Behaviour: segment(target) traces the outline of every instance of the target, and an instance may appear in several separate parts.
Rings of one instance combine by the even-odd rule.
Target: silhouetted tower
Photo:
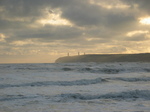
[[[69,56],[69,53],[66,55]]]
[[[85,51],[84,54],[85,56]]]
[[[80,54],[80,52],[78,52],[78,57]]]

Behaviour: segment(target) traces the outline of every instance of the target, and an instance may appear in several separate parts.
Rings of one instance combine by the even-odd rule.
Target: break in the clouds
[[[0,58],[1,63],[35,62],[54,62],[54,60],[60,56],[65,56],[69,51],[71,55],[75,55],[79,52],[90,54],[93,53],[137,53],[150,52],[149,42],[150,42],[150,11],[149,3],[150,5],[150,0],[0,0]]]

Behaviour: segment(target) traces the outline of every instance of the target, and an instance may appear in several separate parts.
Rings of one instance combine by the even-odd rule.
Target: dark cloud
[[[37,17],[42,15],[42,12],[41,12],[44,7],[45,2],[42,2],[42,0],[29,0],[31,1],[27,0],[1,0],[1,7],[5,10],[3,10],[5,14],[5,15],[13,17]]]
[[[102,11],[100,7],[95,7],[94,5],[90,5],[87,3],[83,2],[79,2],[77,5],[73,5],[68,7],[69,8],[64,8],[62,9],[63,11],[62,15],[63,17],[68,19],[74,23],[79,26],[94,25],[100,24],[100,20],[101,22],[103,17]],[[70,9],[72,10],[69,10]]]
[[[90,4],[88,1],[74,0],[29,0],[31,1],[25,0],[2,0],[0,5],[4,8],[3,12],[1,12],[4,18],[0,20],[0,23],[1,29],[20,28],[24,29],[35,21],[45,16],[44,15],[45,8],[49,8],[50,9],[46,11],[48,12],[51,11],[51,13],[54,7],[54,9],[58,8],[62,11],[62,15],[61,16],[72,22],[75,26],[80,27],[85,27],[85,32],[87,32],[88,33],[90,28],[94,26],[95,27],[97,28],[97,31],[101,31],[99,33],[95,32],[90,31],[90,35],[94,37],[96,37],[102,35],[104,35],[100,33],[103,28],[109,32],[109,30],[120,30],[128,24],[129,25],[134,23],[132,22],[136,20],[135,19],[133,15],[129,14],[128,15],[126,11],[116,11],[119,9],[115,9],[109,10],[102,7],[94,4]],[[37,33],[33,28],[32,35],[29,30],[29,36],[38,38],[43,36],[46,37],[56,37],[60,36],[60,38],[67,37],[69,36],[72,37],[70,32],[71,32],[75,35],[73,32],[80,32],[78,31],[70,31],[69,29],[76,30],[77,30],[77,28],[75,29],[69,28],[68,27],[69,32],[66,32],[67,28],[66,27],[62,28],[56,28],[55,25],[53,29],[52,26],[50,30],[43,30],[40,28]],[[24,21],[19,21],[16,19],[21,19]],[[51,32],[54,28],[55,30],[56,31],[52,32]],[[25,34],[27,34],[26,29],[24,32],[26,32]],[[9,19],[9,20],[6,19],[10,18]],[[80,36],[82,35],[77,35]]]
[[[150,0],[122,0],[122,2],[126,3],[132,7],[130,8],[137,8],[143,12],[141,13],[145,13],[150,14],[150,8],[149,3],[150,5]]]
[[[146,35],[142,34],[135,35],[129,38],[125,35],[129,32],[136,31],[141,31],[148,30],[149,26],[140,25],[139,18],[147,16],[150,14],[149,9],[150,11],[149,3],[150,5],[150,0],[93,0],[94,2],[92,3],[88,0],[0,0],[0,34],[3,35],[3,39],[0,40],[1,50],[1,55],[5,50],[9,51],[6,54],[12,51],[17,52],[21,54],[24,49],[26,52],[33,47],[38,49],[40,45],[41,48],[43,43],[47,43],[50,48],[54,48],[55,47],[61,51],[63,45],[65,49],[73,49],[79,48],[94,52],[93,49],[94,48],[98,51],[100,50],[104,52],[126,52],[127,49],[119,44],[123,41],[128,42],[143,42],[143,40],[147,40]],[[40,23],[40,20],[45,20],[49,21],[49,20],[52,15],[55,15],[63,20],[70,22],[70,24],[66,25],[63,24],[64,21],[60,22],[60,24]],[[17,41],[21,41],[18,45],[20,45],[18,52],[15,48],[18,44],[13,44]],[[116,45],[109,45],[116,41]],[[33,45],[33,42],[40,44],[38,45]],[[28,49],[22,48],[26,46],[30,47]],[[21,42],[26,42],[26,44],[21,44]],[[57,43],[51,45],[50,42]],[[99,48],[102,44],[104,48]],[[57,21],[55,17],[52,20]],[[28,43],[28,40],[32,41]],[[60,47],[58,48],[58,42]]]
[[[127,37],[126,40],[131,41],[143,41],[150,40],[150,39],[146,37],[146,34],[136,34],[131,37]]]
[[[66,18],[73,22],[75,24],[79,26],[87,26],[85,27],[92,26],[105,26],[109,28],[116,27],[116,28],[124,25],[128,23],[129,24],[131,24],[131,22],[135,21],[135,17],[129,11],[127,14],[126,10],[122,10],[118,11],[118,9],[115,9],[109,10],[100,6],[94,4],[90,4],[87,2],[78,1],[78,3],[77,5],[73,5],[69,6],[66,8],[62,8],[63,14],[62,12],[62,17]],[[69,10],[70,9],[72,10]]]
[[[83,33],[80,30],[74,27],[64,26],[55,26],[47,25],[47,26],[36,29],[30,30],[32,29],[27,30],[23,30],[23,31],[16,32],[16,36],[19,40],[19,38],[25,39],[34,38],[39,38],[49,40],[47,39],[52,40],[61,40],[75,38],[81,35]]]
[[[14,30],[12,31],[19,30],[21,28],[26,29],[24,28],[28,28],[28,24],[29,25],[33,22],[22,22],[24,21],[20,22],[16,21],[12,21],[1,19],[0,22],[0,29],[1,31],[5,31],[8,30],[6,31],[12,30],[10,31]]]
[[[131,16],[133,15],[127,15],[120,11],[121,12],[116,13],[116,11],[110,10],[108,10],[99,6],[93,4],[89,4],[89,2],[88,1],[74,0],[29,0],[31,1],[25,0],[1,0],[4,2],[2,2],[4,9],[5,9],[3,13],[10,17],[26,17],[24,18],[31,17],[29,18],[33,20],[35,19],[39,19],[39,17],[43,16],[43,12],[44,8],[49,7],[47,8],[60,8],[62,12],[62,14],[61,16],[69,20],[75,24],[76,25],[80,26],[95,25],[95,26],[100,25],[105,25],[109,24],[109,26],[114,25],[122,24],[123,22],[127,23],[125,22],[133,21],[134,19],[135,18]],[[49,9],[51,10],[53,9]]]

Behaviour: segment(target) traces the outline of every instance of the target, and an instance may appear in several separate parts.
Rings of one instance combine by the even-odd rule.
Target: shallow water
[[[56,64],[0,64],[0,112],[149,112],[150,110],[150,63],[72,63],[60,64],[54,63]]]

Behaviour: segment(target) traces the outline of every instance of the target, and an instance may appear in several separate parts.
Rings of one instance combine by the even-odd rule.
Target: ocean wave
[[[144,81],[145,82],[150,81],[150,77],[142,77],[134,78],[136,77],[131,78],[119,77],[115,77],[113,78],[105,78],[108,80],[117,80],[131,82],[135,82]]]
[[[116,69],[106,68],[102,68],[104,69],[100,69],[100,72],[108,74],[117,74],[126,70],[122,69]]]
[[[150,69],[146,68],[142,69],[147,72],[150,72]]]
[[[73,71],[73,69],[72,68],[68,68],[66,67],[61,69],[64,71]]]
[[[149,73],[150,72],[149,63],[102,63],[88,63],[90,64],[84,63],[71,63],[69,64],[8,64],[0,65],[0,70],[6,71],[10,70],[14,70],[22,72],[23,71],[28,71],[33,72],[31,71],[37,72],[35,71],[40,72],[71,72],[88,73],[99,73],[110,74],[127,73],[141,72],[145,72]]]
[[[25,95],[4,95],[0,96],[0,101],[3,102],[1,101],[6,101],[23,100],[27,99],[31,100],[36,99],[36,100],[40,100],[42,99],[47,100],[51,102],[64,102],[77,101],[94,100],[98,100],[96,99],[101,100],[107,99],[114,100],[128,100],[126,101],[131,100],[129,101],[134,100],[142,99],[146,100],[150,100],[150,90],[132,90],[134,91],[129,91],[114,93],[109,93],[101,95],[102,94],[98,95],[83,94],[79,93],[70,93],[55,95],[54,96],[41,94]]]
[[[21,87],[32,86],[30,87],[39,86],[48,86],[52,85],[61,86],[77,86],[75,85],[80,86],[85,85],[96,84],[106,82],[108,81],[105,79],[99,78],[95,78],[97,79],[84,79],[72,81],[50,81],[36,82],[22,84],[14,85],[7,84],[3,85],[0,85],[0,89],[11,87]]]
[[[123,77],[118,77],[104,78],[98,77],[100,78],[90,79],[83,79],[79,80],[67,81],[49,81],[33,82],[29,83],[17,84],[0,84],[0,89],[2,89],[12,87],[33,87],[48,86],[78,86],[87,85],[96,84],[110,82],[112,80],[120,81],[131,82],[148,82],[150,81],[150,77],[133,77],[129,78]]]
[[[28,84],[26,85],[35,86],[42,86],[45,85],[43,86],[52,85],[64,86],[68,86],[83,85],[98,84],[99,83],[106,82],[106,80],[101,78],[98,78],[94,79],[84,79],[72,81],[52,81],[38,82]]]
[[[118,93],[110,93],[102,95],[92,95],[84,94],[76,93],[64,94],[56,95],[54,99],[54,101],[56,97],[56,101],[59,102],[63,102],[75,100],[88,100],[103,99],[107,99],[122,100],[129,100],[127,99],[134,100],[138,99],[142,98],[140,99],[150,100],[150,90],[135,90],[131,91],[127,91]]]
[[[29,99],[37,98],[39,96],[35,95],[31,96],[17,95],[2,95],[4,96],[0,96],[0,101],[7,101],[16,100]]]
[[[64,71],[74,71],[84,73],[82,72],[89,73],[100,73],[113,74],[117,74],[125,70],[121,69],[109,68],[91,68],[87,67],[83,68],[82,67],[78,68],[68,68],[70,67],[66,68],[66,67],[61,69]]]
[[[93,67],[89,68],[91,67],[85,67],[75,68],[77,67],[73,68],[66,67],[61,69],[63,70],[61,71],[69,72],[67,71],[71,71],[83,73],[98,73],[111,74],[126,73],[127,71],[127,73],[142,72],[150,72],[150,69],[146,68],[116,68],[118,67],[114,68],[112,67],[104,68],[106,67],[102,68],[96,68],[98,67],[92,68]]]

